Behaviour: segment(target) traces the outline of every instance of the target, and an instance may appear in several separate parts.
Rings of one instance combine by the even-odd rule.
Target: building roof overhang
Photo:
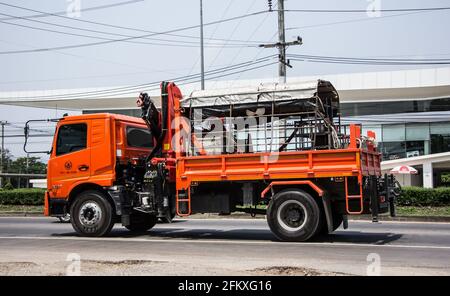
[[[341,103],[374,102],[412,100],[423,100],[437,98],[450,97],[450,67],[441,68],[372,72],[331,75],[322,75],[303,77],[295,77],[289,78],[289,83],[299,83],[319,79],[330,81],[338,91]],[[9,105],[69,110],[107,110],[136,108],[135,101],[140,91],[123,92],[119,95],[110,95],[112,89],[120,89],[120,87],[112,88],[69,89],[34,91],[4,92],[0,93],[0,104]],[[275,82],[275,78],[270,79],[262,79],[231,81],[212,81],[207,84],[215,86],[209,89],[218,89],[248,86],[256,86],[262,83]],[[186,96],[199,89],[199,84],[180,85],[181,92]],[[159,105],[159,90],[153,90],[149,93],[157,105]]]

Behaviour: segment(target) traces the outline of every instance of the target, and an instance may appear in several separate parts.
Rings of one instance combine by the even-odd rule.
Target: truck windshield
[[[151,132],[146,129],[142,128],[131,127],[127,127],[127,146],[129,147],[144,148],[152,148],[153,144]]]
[[[60,126],[58,133],[56,149],[56,155],[61,155],[81,150],[86,148],[87,138],[87,124],[68,124]]]

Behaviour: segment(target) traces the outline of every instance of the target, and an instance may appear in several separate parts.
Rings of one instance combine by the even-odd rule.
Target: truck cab
[[[100,113],[87,115],[67,116],[58,121],[48,163],[47,182],[47,190],[45,200],[45,215],[52,216],[61,216],[69,213],[72,204],[78,196],[86,193],[95,194],[112,203],[111,194],[117,186],[126,184],[128,178],[135,178],[129,174],[134,173],[126,170],[132,163],[136,167],[139,162],[143,163],[153,146],[153,138],[144,121],[138,118],[114,114]],[[90,215],[94,218],[105,213],[98,212],[100,205],[91,204],[85,205],[84,212],[86,216],[83,221],[89,222]],[[111,209],[117,213],[115,205],[111,203]]]

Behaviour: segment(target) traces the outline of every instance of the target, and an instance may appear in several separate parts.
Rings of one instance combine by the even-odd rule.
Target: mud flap
[[[329,198],[327,194],[324,194],[322,198],[323,206],[325,214],[327,225],[327,229],[328,233],[332,233],[333,231],[333,221],[331,205]]]

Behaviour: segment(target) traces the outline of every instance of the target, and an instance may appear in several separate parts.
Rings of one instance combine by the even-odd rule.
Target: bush
[[[432,188],[410,187],[403,187],[400,197],[397,200],[397,205],[402,206],[450,206],[450,188],[446,187],[442,187],[433,189]]]
[[[9,182],[7,182],[3,187],[4,190],[12,190],[14,189],[13,185]]]
[[[0,191],[0,204],[5,205],[44,205],[44,197],[45,189],[34,188],[36,189],[22,189],[4,190]]]

